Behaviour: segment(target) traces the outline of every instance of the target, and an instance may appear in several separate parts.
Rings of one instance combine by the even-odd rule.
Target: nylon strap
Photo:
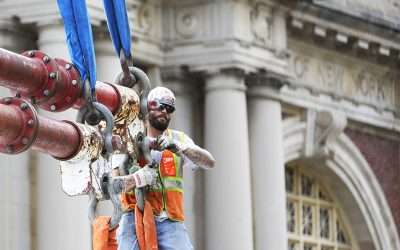
[[[105,12],[106,14],[108,26],[115,50],[119,57],[122,49],[126,58],[131,58],[131,37],[126,7],[125,0],[103,0]]]
[[[72,62],[77,68],[80,73],[82,81],[85,82],[87,78],[89,78],[91,94],[94,96],[96,80],[96,64],[92,31],[87,11],[85,0],[57,0],[59,9],[64,22],[64,27],[66,35],[66,40],[69,52]]]

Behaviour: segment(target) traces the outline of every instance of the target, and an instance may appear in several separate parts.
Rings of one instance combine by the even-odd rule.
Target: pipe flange
[[[42,109],[54,112],[60,112],[66,110],[72,106],[82,95],[82,84],[79,72],[74,65],[62,59],[57,58],[54,59],[58,66],[58,71],[59,73],[54,90],[55,94],[50,97],[46,102],[39,105]]]
[[[37,112],[31,103],[25,100],[20,98],[14,97],[9,97],[0,99],[0,103],[10,106],[14,106],[16,111],[20,114],[22,127],[21,132],[15,140],[5,145],[0,143],[0,152],[8,154],[18,154],[25,151],[31,147],[34,142],[36,138],[38,133],[39,123]]]
[[[21,54],[38,61],[43,64],[47,71],[47,78],[45,79],[46,83],[44,84],[42,88],[33,93],[29,93],[28,92],[29,96],[23,96],[32,99],[35,104],[40,104],[45,102],[51,98],[56,92],[56,85],[59,78],[59,73],[58,66],[55,60],[51,58],[44,53],[40,51],[34,50],[30,50],[32,51],[27,51]]]

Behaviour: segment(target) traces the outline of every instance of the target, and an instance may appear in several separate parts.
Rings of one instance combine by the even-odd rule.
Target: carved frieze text
[[[289,67],[290,73],[295,79],[295,83],[304,86],[308,87],[316,92],[327,93],[331,94],[336,97],[341,97],[352,101],[356,103],[366,104],[385,109],[394,110],[400,105],[399,98],[400,74],[389,68],[376,66],[360,62],[341,60],[332,56],[330,57],[326,55],[318,56],[313,56],[309,54],[293,53],[290,60]]]

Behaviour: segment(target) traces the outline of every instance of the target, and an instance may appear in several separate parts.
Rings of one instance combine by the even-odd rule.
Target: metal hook
[[[90,83],[87,79],[84,84],[84,97],[86,101],[86,105],[80,109],[77,117],[77,121],[82,123],[86,122],[91,125],[98,125],[101,120],[101,114],[96,109],[92,103],[96,102],[96,98],[95,93],[91,91],[90,87]]]
[[[139,88],[140,100],[140,109],[139,118],[143,120],[145,116],[146,116],[148,112],[147,105],[147,98],[151,88],[151,84],[149,79],[146,73],[142,70],[136,67],[129,67],[129,70],[135,77],[138,80],[140,89]]]
[[[114,82],[116,84],[122,85],[126,87],[132,88],[139,82],[139,89],[138,91],[141,98],[140,101],[140,111],[139,118],[143,120],[147,113],[147,97],[151,87],[150,81],[146,73],[142,70],[138,68],[133,66],[129,67],[129,74],[126,72],[126,68],[127,62],[124,61],[124,55],[121,58],[121,66],[123,67],[123,72],[121,72],[115,77]],[[130,81],[125,81],[127,75],[131,76]]]
[[[108,159],[111,155],[113,151],[112,140],[112,133],[114,125],[114,121],[113,116],[110,110],[104,105],[98,102],[94,102],[92,103],[95,109],[100,112],[100,113],[106,122],[106,127],[103,134],[104,136],[104,143],[106,150],[106,159]]]
[[[132,58],[130,57],[126,57],[125,54],[121,48],[120,53],[120,62],[122,70],[122,74],[119,74],[118,76],[118,80],[119,84],[127,87],[131,87],[135,85],[136,84],[136,80],[135,76],[131,73],[129,69],[132,64]]]
[[[141,132],[137,135],[136,139],[139,148],[148,166],[152,168],[156,166],[156,165],[155,161],[151,158],[151,149],[152,141],[142,133]],[[140,211],[143,211],[144,207],[145,193],[146,189],[144,187],[140,188],[136,188],[135,190],[135,194],[138,207]]]
[[[96,216],[96,212],[98,201],[94,190],[91,190],[90,194],[89,192],[89,201],[88,216],[91,223],[95,220]]]
[[[102,178],[103,193],[106,199],[112,200],[113,208],[113,213],[110,220],[109,225],[109,230],[112,230],[118,226],[120,219],[122,215],[122,210],[119,198],[119,194],[122,190],[121,183],[117,181],[109,181],[113,179],[109,176],[107,176]],[[97,216],[96,215],[97,205],[99,200],[97,198],[93,189],[89,194],[89,206],[88,217],[92,225]]]

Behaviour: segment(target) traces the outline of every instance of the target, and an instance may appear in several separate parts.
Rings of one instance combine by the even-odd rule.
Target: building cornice
[[[5,0],[0,3],[0,9],[2,10],[0,14],[0,18],[18,17],[21,23],[30,23],[47,24],[51,24],[55,20],[60,20],[61,18],[57,5],[57,1],[39,0],[13,1],[15,0]],[[105,15],[103,9],[102,0],[87,0],[86,2],[92,24],[96,25],[100,25],[101,22],[105,20]]]
[[[298,39],[316,43],[319,46],[337,50],[362,58],[366,58],[381,62],[382,63],[391,63],[397,66],[400,64],[400,56],[399,58],[400,48],[399,42],[400,40],[400,36],[393,36],[389,39],[372,32],[367,32],[349,24],[347,25],[325,19],[303,11],[295,10],[291,10],[288,22],[290,34],[294,39]]]
[[[378,29],[380,25],[385,29],[392,29],[400,31],[400,21],[399,17],[400,13],[400,3],[396,0],[380,0],[378,6],[376,0],[349,1],[335,0],[325,1],[327,0],[313,0],[309,1],[301,0],[301,4],[304,10],[306,7],[309,11],[320,12],[324,12],[326,16],[337,21],[349,20],[353,20],[360,23],[377,26]],[[327,13],[333,13],[336,15],[330,15]]]
[[[176,1],[163,7],[164,11],[163,22],[163,48],[165,52],[165,66],[184,65],[192,71],[210,71],[223,68],[238,68],[248,72],[256,72],[262,69],[281,74],[286,73],[286,31],[274,32],[279,25],[286,27],[284,17],[281,22],[276,22],[277,16],[283,16],[284,8],[277,8],[272,1],[239,1],[227,0],[225,1]],[[275,36],[284,36],[281,40]]]

